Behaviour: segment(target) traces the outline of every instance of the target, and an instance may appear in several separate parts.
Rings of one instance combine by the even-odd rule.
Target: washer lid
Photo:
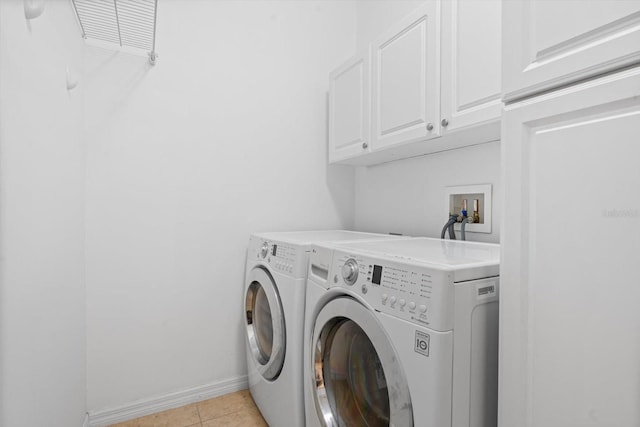
[[[345,241],[380,240],[391,240],[406,239],[409,237],[395,235],[372,233],[343,230],[315,230],[313,231],[299,231],[277,232],[265,232],[252,234],[252,238],[256,238],[276,241],[299,245],[307,246],[319,242]]]
[[[245,324],[250,353],[255,361],[259,372],[266,380],[273,380],[278,377],[282,369],[284,362],[286,346],[285,320],[281,300],[273,278],[262,266],[251,269],[247,277],[247,284],[245,298]]]

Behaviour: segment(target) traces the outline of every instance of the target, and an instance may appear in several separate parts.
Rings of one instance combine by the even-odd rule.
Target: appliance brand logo
[[[415,335],[415,344],[414,351],[427,357],[429,356],[430,339],[430,335],[420,331],[416,330]]]
[[[640,218],[640,209],[602,209],[602,217],[608,219],[621,219],[625,218],[629,219],[636,219]]]
[[[496,286],[496,282],[483,282],[476,286],[477,296],[477,300],[482,300],[495,297],[497,291]]]
[[[490,286],[483,287],[478,289],[478,296],[488,295],[496,293],[495,292],[495,286],[492,285]]]

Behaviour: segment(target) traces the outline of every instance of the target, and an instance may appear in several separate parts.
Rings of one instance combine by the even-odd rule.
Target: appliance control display
[[[273,244],[272,249],[272,256],[276,256],[277,252],[278,245],[277,244]]]
[[[381,282],[380,282],[382,274],[382,266],[378,265],[374,265],[373,268],[373,272],[372,283],[378,285],[380,285]]]

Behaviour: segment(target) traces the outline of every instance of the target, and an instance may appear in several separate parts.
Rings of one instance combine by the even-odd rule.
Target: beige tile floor
[[[150,415],[110,426],[111,427],[239,427],[268,427],[254,403],[248,390],[244,390],[204,401]]]

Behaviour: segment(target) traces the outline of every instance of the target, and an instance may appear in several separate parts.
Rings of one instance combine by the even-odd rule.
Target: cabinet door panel
[[[439,135],[439,128],[437,123],[439,108],[439,28],[436,2],[428,2],[375,41],[372,45],[372,67],[373,81],[372,94],[373,106],[372,115],[373,145],[375,150],[387,146]],[[432,131],[427,130],[428,122],[434,126]]]
[[[370,116],[369,89],[369,66],[368,55],[361,55],[352,59],[330,74],[329,155],[329,163],[346,159],[361,154],[369,152]]]
[[[493,120],[499,120],[501,113],[501,0],[449,0],[442,3],[442,93],[441,116],[449,122],[447,127],[442,129],[442,133],[460,128]]]
[[[565,0],[543,1],[529,0],[505,1],[503,7],[503,67],[505,99],[511,100],[539,91],[555,87],[628,65],[640,62],[640,2],[636,0],[587,0],[583,1]]]
[[[506,213],[503,218],[501,276],[500,425],[535,427],[562,426],[601,426],[634,427],[640,425],[640,363],[640,311],[636,308],[640,297],[638,282],[638,255],[640,251],[640,179],[638,130],[640,126],[640,70],[633,70],[543,97],[539,100],[506,109],[504,120],[503,148]]]
[[[380,123],[381,133],[385,134],[391,132],[411,126],[416,120],[424,124],[426,111],[421,92],[423,88],[424,69],[422,65],[424,44],[424,23],[422,23],[379,48],[380,73],[379,77]]]

